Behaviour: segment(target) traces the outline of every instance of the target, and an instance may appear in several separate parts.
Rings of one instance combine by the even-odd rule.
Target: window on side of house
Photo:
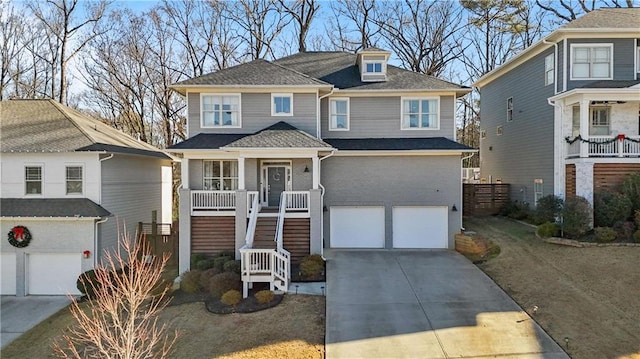
[[[513,121],[513,98],[511,97],[507,99],[507,122],[509,122]]]
[[[203,190],[236,190],[238,187],[238,162],[233,160],[203,160]]]
[[[340,99],[330,99],[329,104],[329,130],[336,131],[344,131],[349,130],[349,100],[346,98],[342,98]]]
[[[573,106],[572,111],[572,135],[574,138],[580,135],[580,107],[578,106]]]
[[[606,136],[610,135],[610,107],[590,107],[590,135],[595,136]]]
[[[274,93],[270,96],[272,97],[271,106],[272,116],[293,116],[293,94]]]
[[[43,175],[42,166],[36,166],[33,165],[29,166],[25,166],[25,194],[30,195],[42,195],[42,183]]]
[[[403,98],[402,103],[402,129],[439,129],[439,99],[417,98]]]
[[[83,194],[83,166],[66,166],[66,194]]]
[[[219,95],[215,95],[201,95],[201,114],[202,118],[201,123],[201,127],[240,127],[240,94],[231,94]]]
[[[499,136],[503,135],[503,126],[501,125],[499,126],[497,126],[496,131],[496,135]]]
[[[480,137],[481,139],[485,139],[487,135],[486,132],[486,130],[485,129],[481,129],[480,132]]]
[[[534,206],[537,206],[539,200],[544,196],[543,189],[543,179],[535,179],[534,182]]]
[[[545,86],[548,85],[553,84],[555,81],[555,54],[551,54],[545,57]]]
[[[613,44],[591,44],[587,45],[579,44],[580,45],[573,44],[571,47],[571,80],[596,79],[612,79],[613,48]]]

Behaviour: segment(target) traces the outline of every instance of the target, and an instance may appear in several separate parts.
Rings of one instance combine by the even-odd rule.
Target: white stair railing
[[[248,248],[252,248],[255,235],[255,231],[258,217],[258,213],[260,212],[260,206],[259,201],[258,192],[249,192],[247,197],[252,199],[249,209],[249,221],[246,233],[245,239],[245,243]]]

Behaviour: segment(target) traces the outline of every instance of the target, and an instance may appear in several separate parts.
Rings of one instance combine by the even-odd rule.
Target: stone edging
[[[543,238],[539,235],[536,228],[535,235],[536,237],[547,243],[576,247],[582,248],[587,247],[640,247],[640,243],[606,243],[584,242],[574,240],[555,237]]]

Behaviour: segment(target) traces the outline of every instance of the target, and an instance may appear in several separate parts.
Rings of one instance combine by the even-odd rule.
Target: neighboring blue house
[[[542,196],[553,194],[564,196],[579,195],[592,201],[594,192],[615,189],[630,172],[640,172],[640,8],[607,8],[590,12],[558,29],[496,69],[480,78],[474,85],[481,90],[481,176],[487,182],[511,183],[512,199],[535,205]]]
[[[456,142],[455,110],[456,99],[467,94],[471,89],[387,64],[390,52],[370,47],[356,54],[337,52],[315,52],[301,53],[273,61],[257,60],[175,84],[173,88],[187,98],[188,107],[188,139],[168,149],[182,156],[182,187],[180,191],[180,272],[188,270],[191,253],[213,254],[225,250],[235,251],[242,262],[243,281],[270,281],[274,287],[286,290],[289,263],[311,253],[322,253],[324,248],[454,248],[454,235],[462,225],[461,172],[461,155],[476,151]]]

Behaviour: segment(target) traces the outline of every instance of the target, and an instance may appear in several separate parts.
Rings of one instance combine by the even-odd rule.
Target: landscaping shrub
[[[639,229],[634,232],[633,237],[634,242],[639,243],[640,243],[640,229]]]
[[[218,253],[217,257],[226,257],[235,258],[235,251],[225,250]]]
[[[195,267],[198,262],[202,260],[206,260],[208,258],[206,254],[200,253],[193,253],[190,258],[190,266],[195,269]]]
[[[258,303],[263,304],[271,302],[274,299],[275,295],[272,291],[268,290],[263,290],[258,292],[254,295],[258,302]]]
[[[203,271],[200,277],[200,284],[201,288],[209,288],[209,283],[212,278],[216,275],[221,273],[220,271],[215,268],[210,268],[204,271]]]
[[[637,228],[640,229],[640,209],[639,209],[635,211],[634,217],[634,221],[636,225]]]
[[[521,220],[528,218],[530,215],[530,211],[528,203],[524,202],[513,201],[502,207],[500,213],[502,215],[511,218]]]
[[[562,211],[562,228],[564,235],[573,238],[578,238],[585,234],[590,228],[592,209],[588,201],[585,198],[578,196],[566,198],[564,207]]]
[[[536,207],[533,213],[533,219],[534,223],[538,224],[542,224],[548,222],[555,222],[557,217],[559,217],[561,211],[564,203],[562,199],[554,195],[549,195],[539,199]]]
[[[198,270],[192,270],[182,274],[182,278],[180,284],[180,289],[187,293],[196,293],[202,290],[200,281],[202,273],[202,271]]]
[[[213,265],[212,267],[217,269],[221,272],[225,271],[224,270],[224,264],[230,261],[231,261],[235,260],[231,257],[225,256],[220,256],[222,257],[217,257],[213,259]]]
[[[555,223],[550,222],[546,222],[538,226],[538,233],[541,237],[546,238],[551,237],[555,237],[559,235],[560,230],[559,226]]]
[[[596,241],[601,242],[610,242],[614,240],[616,238],[617,234],[615,230],[613,228],[609,227],[597,227],[594,229],[595,237]]]
[[[239,260],[231,260],[224,263],[223,267],[223,271],[226,272],[230,272],[234,273],[241,274],[241,261]]]
[[[89,298],[96,298],[96,291],[99,290],[100,286],[95,270],[90,270],[80,274],[77,280],[77,288],[80,292],[84,294]]]
[[[596,226],[606,227],[610,227],[619,221],[624,221],[632,214],[632,201],[627,197],[621,193],[599,192],[594,195],[594,221]]]
[[[241,288],[241,280],[240,275],[234,273],[226,272],[215,275],[210,279],[208,289],[210,294],[215,298],[219,298],[226,292],[233,289],[240,290]]]
[[[633,210],[640,210],[640,173],[632,173],[626,178],[621,187],[621,192],[624,196],[628,197],[631,201]]]
[[[241,302],[242,298],[240,291],[233,289],[224,293],[221,298],[221,302],[225,304],[230,306],[234,306]]]
[[[320,277],[324,268],[324,262],[320,256],[316,255],[317,256],[308,256],[304,257],[300,263],[300,270],[302,278],[310,279]]]
[[[214,267],[214,259],[210,258],[206,258],[198,261],[193,268],[202,271],[207,270]]]
[[[613,228],[617,234],[617,238],[624,241],[631,239],[635,230],[635,226],[633,222],[625,221],[619,221],[614,224]]]

